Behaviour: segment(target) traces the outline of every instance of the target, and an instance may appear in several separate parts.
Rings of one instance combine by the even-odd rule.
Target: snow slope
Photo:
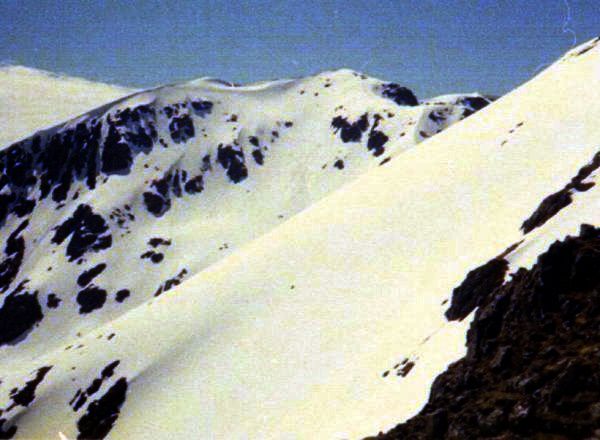
[[[29,247],[32,232],[49,231],[38,245],[46,255],[49,248],[70,259],[66,238],[55,248],[51,236],[67,236],[81,225],[95,232],[75,240],[86,244],[82,270],[106,260],[110,266],[93,281],[111,293],[110,304],[80,316],[72,312],[80,306],[70,297],[50,312],[18,344],[4,346],[2,397],[6,428],[14,421],[19,437],[46,437],[61,431],[68,436],[161,437],[190,438],[356,438],[389,428],[419,410],[436,375],[463,354],[467,320],[447,322],[445,314],[452,291],[470,270],[527,238],[510,256],[512,265],[528,264],[526,250],[545,246],[539,235],[555,224],[576,224],[579,204],[595,205],[594,187],[576,181],[572,188],[574,201],[527,234],[521,228],[547,196],[563,188],[597,152],[600,130],[595,122],[600,63],[600,49],[592,42],[573,51],[528,83],[473,116],[411,150],[401,139],[422,140],[422,120],[432,120],[423,109],[401,107],[405,123],[391,124],[384,108],[364,99],[365,89],[380,106],[385,85],[342,71],[343,82],[330,72],[304,81],[285,81],[248,88],[261,99],[246,101],[247,111],[220,113],[226,94],[214,97],[223,86],[196,83],[168,89],[168,99],[159,92],[143,93],[113,106],[108,112],[114,119],[120,106],[147,105],[157,109],[156,125],[168,146],[113,166],[120,174],[103,174],[95,191],[80,190],[101,214],[136,194],[132,238],[105,246],[106,229],[76,219],[53,232],[52,226],[74,212],[76,203],[69,203],[64,215],[47,199],[37,203],[28,226],[18,229],[21,220],[10,215],[4,230],[12,232],[6,256],[18,253],[22,242],[29,246],[11,289],[28,273],[36,276],[14,297],[46,295],[46,289],[74,285],[71,262],[57,261],[61,274],[40,279],[46,262]],[[120,309],[112,299],[113,292],[141,270],[151,279],[154,268],[116,259],[153,237],[173,244],[184,243],[185,250],[166,255],[162,264],[204,261],[154,299],[146,280],[134,280],[139,298]],[[229,154],[210,149],[212,170],[201,165],[204,152],[193,141],[180,153],[191,117],[197,134],[206,117],[222,119],[206,129],[221,130],[222,150],[231,145]],[[173,176],[182,168],[190,176],[203,175],[203,196],[188,201],[175,195]],[[266,133],[269,145],[262,167],[244,154],[247,177],[226,187],[220,183],[244,175],[238,147],[253,151],[252,135],[263,141]],[[195,254],[195,247],[208,242],[213,249],[224,237],[239,248],[226,257]],[[366,175],[346,180],[319,176],[321,165],[343,160],[345,168],[325,167],[324,174],[360,168]],[[241,216],[254,232],[236,238],[237,224],[224,235],[210,235],[210,227],[237,221]],[[227,140],[225,126],[232,113],[244,119],[244,135]],[[273,104],[283,91],[311,98],[309,105]],[[151,133],[150,125],[131,116],[123,124],[139,135]],[[308,116],[320,108],[319,95],[334,91],[343,84],[318,118]],[[168,103],[182,103],[179,116],[158,116]],[[138,200],[145,191],[160,198],[157,209]],[[262,111],[270,109],[276,114],[258,123],[257,100]],[[241,108],[245,91],[227,88]],[[404,151],[384,167],[377,166],[388,154]],[[381,155],[378,141],[382,130],[388,139]],[[294,142],[284,141],[309,133],[316,137]],[[262,177],[269,160],[281,162]],[[279,214],[296,215],[284,222],[273,220]],[[147,157],[154,160],[145,173],[141,169]],[[594,223],[592,208],[586,221]],[[311,141],[321,148],[305,147]]]
[[[65,76],[60,76],[44,71],[22,66],[6,66],[0,68],[0,141],[0,147],[14,142],[38,129],[56,124],[85,112],[92,108],[132,93],[131,89]]]

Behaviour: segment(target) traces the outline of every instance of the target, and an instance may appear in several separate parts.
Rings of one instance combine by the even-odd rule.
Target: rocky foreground
[[[580,234],[552,244],[546,253],[541,254],[532,268],[518,270],[507,283],[497,287],[491,271],[470,282],[470,292],[492,280],[485,290],[476,293],[485,295],[467,334],[467,355],[435,380],[429,400],[419,414],[388,432],[371,438],[381,440],[403,439],[532,438],[561,440],[600,437],[600,271],[600,228],[582,224]]]

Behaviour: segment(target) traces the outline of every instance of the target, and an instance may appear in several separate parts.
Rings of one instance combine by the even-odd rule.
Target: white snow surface
[[[0,148],[29,135],[35,130],[57,124],[87,111],[95,107],[132,93],[132,89],[61,75],[23,66],[2,66],[0,70],[0,135]]]

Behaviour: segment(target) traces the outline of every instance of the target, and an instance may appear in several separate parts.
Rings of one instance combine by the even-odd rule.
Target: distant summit
[[[50,72],[21,66],[2,66],[0,72],[0,148],[28,135],[41,128],[51,126],[78,115],[95,107],[132,93],[133,89],[110,85],[78,78],[55,74]]]

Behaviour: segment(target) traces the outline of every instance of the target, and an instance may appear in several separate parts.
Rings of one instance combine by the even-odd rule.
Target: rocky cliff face
[[[500,439],[525,438],[579,439],[600,437],[600,373],[597,368],[600,356],[600,229],[582,224],[580,233],[555,242],[537,260],[532,269],[520,269],[505,283],[489,283],[489,274],[472,283],[471,290],[482,288],[477,294],[484,295],[467,334],[467,352],[466,357],[451,365],[433,383],[429,400],[420,413],[385,434],[381,434],[371,439],[441,439],[489,438]]]

